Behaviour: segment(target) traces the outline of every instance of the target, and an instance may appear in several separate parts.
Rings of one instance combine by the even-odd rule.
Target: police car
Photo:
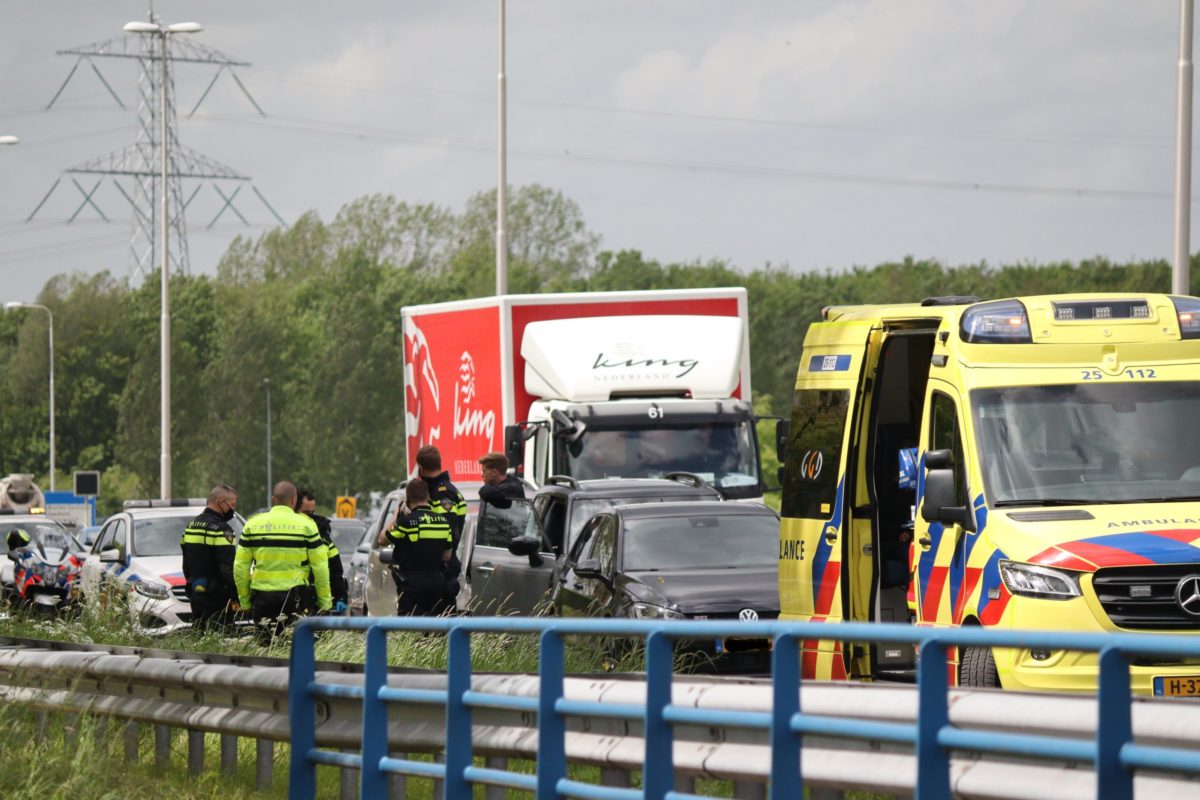
[[[191,624],[191,612],[182,565],[181,539],[185,528],[207,506],[204,498],[161,500],[127,500],[123,510],[107,519],[83,565],[82,590],[86,602],[103,603],[114,592],[127,593],[136,626],[144,632],[158,634],[170,632]],[[237,515],[229,522],[236,535],[240,535],[244,520]]]

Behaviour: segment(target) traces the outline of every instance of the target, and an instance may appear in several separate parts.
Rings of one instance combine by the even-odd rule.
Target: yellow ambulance
[[[971,297],[930,298],[919,304],[829,307],[806,335],[786,442],[779,563],[782,618],[815,622],[907,622],[928,626],[977,625],[1026,629],[1147,632],[1187,635],[1200,634],[1200,298],[1133,293],[1044,296],[983,302]],[[1095,690],[1097,655],[1058,651],[967,648],[952,655],[952,679],[963,685],[1042,690]],[[915,666],[912,648],[828,639],[803,643],[803,677],[873,679],[906,673]],[[1140,693],[1200,695],[1200,664],[1149,660],[1132,663],[1133,688]]]

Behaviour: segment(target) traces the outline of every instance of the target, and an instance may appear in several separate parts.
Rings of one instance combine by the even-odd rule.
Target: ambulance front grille
[[[1200,630],[1200,617],[1187,614],[1176,601],[1176,590],[1181,579],[1190,575],[1200,575],[1200,563],[1175,565],[1120,567],[1099,569],[1093,576],[1093,587],[1098,600],[1114,625],[1122,628],[1142,630]]]

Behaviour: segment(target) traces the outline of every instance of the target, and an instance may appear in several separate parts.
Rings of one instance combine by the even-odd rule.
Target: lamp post
[[[1174,194],[1174,234],[1172,292],[1179,295],[1188,294],[1190,273],[1190,219],[1193,73],[1192,50],[1194,0],[1180,0],[1180,38],[1177,71],[1176,168]]]
[[[204,29],[196,22],[186,22],[165,26],[154,22],[134,21],[126,24],[123,29],[127,32],[158,36],[160,44],[160,100],[159,104],[161,189],[160,203],[161,231],[161,342],[160,369],[161,401],[160,498],[169,499],[171,492],[170,414],[170,325],[168,288],[169,282],[169,251],[168,242],[169,220],[169,204],[168,181],[169,177],[168,138],[168,37],[173,34],[198,32]]]
[[[56,470],[55,445],[55,414],[54,359],[53,314],[47,306],[40,304],[14,301],[5,303],[5,309],[36,309],[46,312],[48,316],[49,377],[49,483],[51,492],[55,490],[55,474]]]
[[[267,479],[267,506],[270,507],[273,493],[272,468],[272,443],[271,420],[270,382],[268,378],[264,378],[263,383],[266,393],[266,457]]]
[[[499,0],[498,47],[498,170],[497,205],[496,262],[496,295],[501,296],[507,294],[507,261],[506,206],[507,196],[506,173],[506,86],[505,63],[505,0]]]

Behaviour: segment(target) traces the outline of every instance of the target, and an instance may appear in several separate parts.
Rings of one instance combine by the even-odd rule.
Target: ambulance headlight
[[[160,583],[149,581],[139,581],[134,584],[134,588],[137,593],[154,600],[162,600],[169,599],[170,595],[170,589],[165,585]]]
[[[1176,310],[1182,339],[1195,339],[1200,338],[1200,299],[1189,297],[1171,297]]]
[[[1005,585],[1011,594],[1018,596],[1033,597],[1047,599],[1067,599],[1081,595],[1077,573],[1070,571],[1004,560],[1000,560],[999,565],[1000,572]]]
[[[1015,299],[973,305],[964,312],[961,319],[960,331],[963,341],[969,343],[1032,343],[1027,312],[1023,304]]]

